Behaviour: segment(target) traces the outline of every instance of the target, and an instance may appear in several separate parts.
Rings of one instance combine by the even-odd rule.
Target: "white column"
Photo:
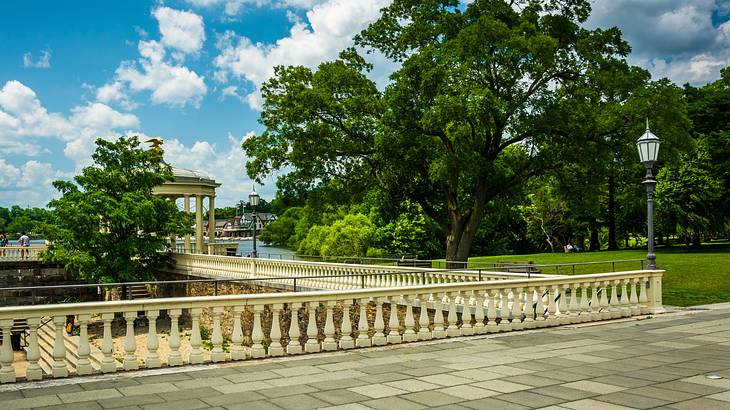
[[[324,332],[325,338],[322,343],[322,351],[330,351],[337,350],[338,346],[337,342],[334,338],[335,330],[333,314],[333,310],[336,303],[336,301],[328,301],[325,303],[326,309],[326,317],[325,321]]]
[[[103,356],[101,364],[101,369],[102,373],[116,372],[117,369],[116,364],[117,363],[113,356],[113,348],[111,324],[114,317],[114,313],[102,313],[103,327],[103,337],[101,349]]]
[[[213,327],[211,337],[211,342],[213,347],[211,351],[210,356],[212,362],[224,362],[226,358],[226,355],[222,347],[223,340],[221,326],[221,315],[223,312],[224,308],[219,306],[212,309],[213,317]]]
[[[360,311],[358,325],[358,336],[356,340],[356,347],[370,347],[372,344],[371,340],[368,334],[369,326],[367,319],[367,307],[369,303],[369,299],[365,298],[359,301]]]
[[[195,252],[199,254],[204,253],[205,247],[204,249],[203,228],[203,212],[202,214],[203,206],[203,195],[196,195],[196,231],[195,229],[196,239]]]
[[[283,306],[282,304],[272,304],[272,325],[269,336],[271,341],[268,352],[270,356],[281,356],[285,353],[281,343],[281,336],[280,317]]]
[[[201,348],[202,342],[200,332],[200,316],[202,313],[202,308],[193,308],[191,310],[192,326],[190,338],[190,343],[191,349],[188,361],[191,364],[198,364],[203,363],[204,359]]]
[[[29,381],[38,380],[42,380],[42,370],[38,362],[40,358],[39,343],[37,330],[40,324],[40,318],[29,318],[27,321],[29,328],[29,342],[27,354],[28,365],[26,371],[26,379]]]
[[[420,308],[419,325],[418,340],[430,340],[432,337],[431,331],[429,329],[429,319],[427,310],[428,294],[422,294],[418,295]]]
[[[320,302],[310,302],[308,308],[308,317],[307,336],[308,338],[305,344],[305,352],[312,353],[318,352],[322,349],[318,340],[318,332],[316,320],[316,309]]]
[[[54,361],[52,365],[52,374],[54,378],[65,377],[69,376],[66,361],[66,351],[64,337],[65,316],[54,316],[53,321],[55,328],[55,336],[52,354]],[[5,340],[10,341],[9,337],[3,341],[5,347]]]
[[[180,336],[178,320],[181,313],[181,309],[171,309],[167,312],[171,319],[171,324],[169,342],[170,352],[168,356],[168,366],[177,366],[182,365],[182,358],[179,351],[180,343]]]
[[[192,251],[191,239],[191,235],[186,233],[184,237],[184,253],[191,253]],[[184,195],[183,200],[183,208],[186,216],[190,215],[190,199],[189,195]]]
[[[406,313],[404,321],[405,328],[403,336],[403,342],[412,342],[418,339],[417,335],[415,331],[415,321],[413,313],[412,304],[413,298],[414,300],[414,295],[405,295],[404,300],[406,304]]]
[[[209,196],[208,227],[208,234],[209,238],[208,243],[208,255],[215,255],[215,249],[214,245],[215,241],[215,234],[216,230],[215,221],[215,195]]]
[[[241,315],[244,309],[244,305],[237,305],[233,307],[233,328],[231,338],[231,360],[242,360],[246,358],[244,347],[242,346],[243,340],[243,334],[241,320]]]
[[[136,356],[136,341],[134,331],[134,321],[136,317],[136,312],[124,312],[124,316],[126,323],[126,330],[124,347],[125,353],[123,361],[124,370],[137,370],[139,367],[139,363]]]
[[[397,312],[398,314],[398,297],[392,295],[389,299],[390,311],[388,327],[389,327],[389,331],[387,335],[387,342],[391,344],[396,344],[402,342],[402,338],[399,332],[400,323],[399,322]]]
[[[11,331],[13,324],[13,319],[5,319],[0,322],[0,328],[2,329],[3,337],[3,343],[0,349],[0,383],[12,383],[16,382],[16,377],[15,370],[13,366],[13,362],[14,356],[11,345]]]
[[[385,326],[384,322],[382,304],[383,306],[383,298],[375,298],[376,308],[376,314],[375,318],[374,325],[375,332],[372,338],[373,345],[377,346],[380,345],[385,345],[387,342],[384,332],[384,328]]]
[[[354,341],[351,335],[352,331],[352,326],[350,316],[350,308],[352,305],[352,299],[347,299],[343,301],[342,313],[341,334],[339,344],[341,349],[350,349],[354,347]]]
[[[92,367],[89,360],[90,350],[90,346],[88,340],[88,326],[91,316],[88,314],[79,314],[79,321],[80,330],[79,341],[79,345],[77,350],[78,358],[76,368],[77,375],[87,375],[92,373]]]
[[[298,308],[297,304],[293,303],[290,306],[291,318],[289,332],[289,341],[286,348],[287,354],[302,354],[302,347],[299,339],[300,335],[299,322],[298,312]]]
[[[266,356],[266,352],[262,343],[264,334],[263,333],[261,319],[261,314],[264,309],[264,305],[253,305],[254,313],[254,317],[252,333],[251,339],[252,337],[251,358],[261,358]]]

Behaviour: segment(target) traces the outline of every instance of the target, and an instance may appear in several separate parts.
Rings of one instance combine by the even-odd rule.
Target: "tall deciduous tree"
[[[422,210],[437,223],[446,243],[446,259],[463,262],[469,255],[474,237],[490,203],[508,194],[532,178],[570,162],[576,162],[595,152],[594,134],[573,134],[574,122],[583,120],[575,111],[574,103],[583,94],[584,77],[596,78],[623,65],[630,49],[617,28],[588,30],[580,26],[591,12],[588,0],[536,1],[477,0],[464,6],[455,0],[395,0],[356,40],[360,46],[381,52],[401,64],[383,93],[364,74],[371,67],[352,50],[346,50],[338,61],[322,63],[316,72],[303,67],[280,67],[263,87],[264,107],[261,120],[267,131],[244,142],[244,149],[255,159],[248,164],[249,175],[259,177],[286,166],[293,168],[286,181],[298,187],[308,188],[327,178],[347,181],[342,185],[352,190],[375,185],[393,201],[409,199],[419,204]]]
[[[94,164],[83,169],[82,174],[75,177],[73,181],[54,181],[54,185],[63,195],[49,203],[57,225],[48,226],[48,236],[52,244],[43,258],[56,262],[63,263],[67,270],[86,280],[102,282],[131,281],[152,278],[157,270],[170,261],[170,255],[160,252],[171,234],[181,235],[190,231],[191,222],[188,217],[179,212],[174,202],[152,194],[154,187],[173,179],[171,167],[163,161],[161,151],[140,149],[137,137],[123,137],[114,142],[97,139],[95,152],[92,156]]]

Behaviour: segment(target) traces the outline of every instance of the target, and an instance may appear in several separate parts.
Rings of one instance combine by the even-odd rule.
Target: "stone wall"
[[[70,285],[65,288],[37,290],[34,296],[32,291],[0,291],[0,306],[11,306],[52,303],[62,301],[86,301],[97,300],[97,288],[81,288],[73,286],[79,282],[74,280],[73,276],[64,270],[62,266],[36,261],[1,261],[0,266],[0,288],[62,285]]]

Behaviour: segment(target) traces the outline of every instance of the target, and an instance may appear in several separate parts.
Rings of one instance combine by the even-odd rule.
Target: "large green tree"
[[[97,139],[95,152],[92,156],[93,165],[87,167],[72,181],[54,181],[54,185],[63,196],[49,203],[56,223],[47,227],[51,245],[44,258],[51,261],[63,263],[67,270],[86,280],[102,282],[131,281],[152,278],[158,269],[170,262],[170,255],[160,252],[171,234],[182,235],[190,230],[191,220],[178,210],[174,202],[153,194],[153,188],[173,179],[171,167],[163,161],[162,152],[158,150],[141,148],[137,137],[123,137],[114,142]]]
[[[599,87],[601,75],[626,65],[624,58],[630,50],[617,28],[588,30],[580,26],[591,12],[588,0],[538,1],[477,0],[464,6],[455,0],[395,0],[356,40],[361,47],[380,52],[401,64],[382,93],[365,74],[371,67],[352,50],[346,50],[337,61],[322,63],[316,71],[301,67],[278,67],[273,78],[263,85],[264,108],[261,119],[267,131],[244,142],[244,150],[255,159],[248,164],[249,175],[260,178],[276,169],[291,167],[288,183],[301,189],[315,186],[324,179],[340,179],[349,191],[378,187],[391,201],[412,200],[438,225],[445,241],[447,260],[463,261],[469,256],[475,235],[491,203],[511,193],[532,178],[594,154],[596,133],[574,134],[575,124],[590,112],[576,114],[575,106],[589,77]]]

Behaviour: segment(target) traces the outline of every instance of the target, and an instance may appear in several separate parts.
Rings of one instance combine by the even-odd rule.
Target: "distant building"
[[[245,213],[241,216],[236,216],[230,219],[224,221],[220,224],[216,220],[216,234],[220,237],[249,237],[253,236],[253,217],[252,213]],[[257,213],[257,225],[256,230],[258,234],[261,230],[271,222],[277,219],[277,215],[270,213]]]

